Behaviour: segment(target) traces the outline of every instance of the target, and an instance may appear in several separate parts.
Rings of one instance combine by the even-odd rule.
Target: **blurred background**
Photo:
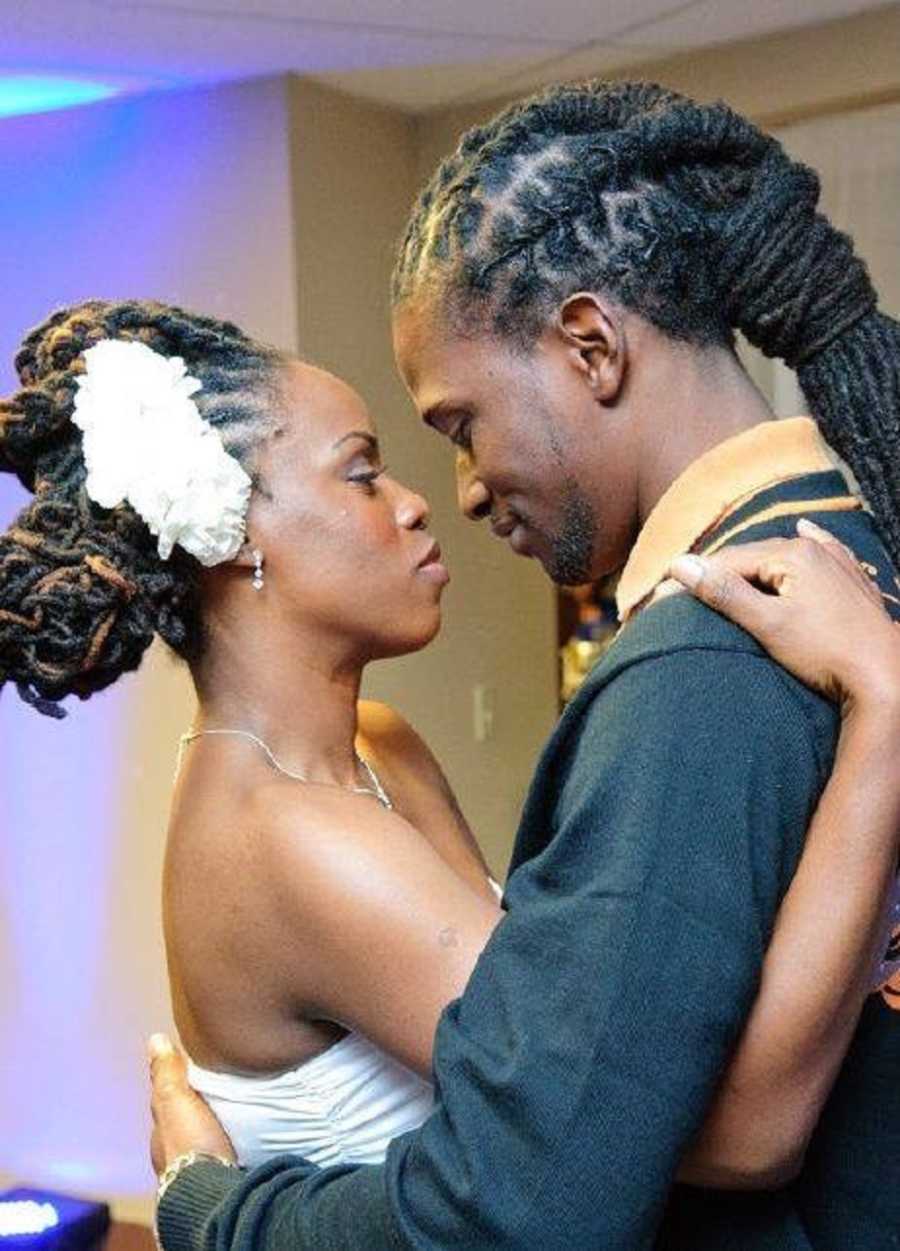
[[[368,693],[396,704],[429,739],[501,877],[535,757],[560,708],[560,650],[578,625],[593,643],[597,617],[585,603],[561,601],[541,573],[457,518],[448,451],[420,430],[391,364],[387,294],[393,247],[417,187],[466,127],[542,83],[591,75],[650,78],[703,99],[723,98],[780,135],[790,149],[822,172],[826,207],[868,257],[887,310],[900,313],[900,7],[857,0],[579,0],[430,3],[382,0],[44,0],[0,4],[0,392],[14,388],[12,357],[24,332],[60,304],[91,297],[153,297],[234,319],[250,332],[336,371],[367,396],[394,472],[426,493],[453,572],[442,638],[425,653],[375,669]],[[123,1217],[150,1213],[144,1042],[149,1031],[170,1027],[160,931],[159,877],[176,742],[193,715],[186,674],[160,646],[135,674],[56,722],[38,716],[7,690],[0,704],[0,1178],[103,1197]],[[781,415],[803,411],[792,375],[760,359],[747,360]],[[0,525],[8,524],[25,499],[17,484],[1,478]]]

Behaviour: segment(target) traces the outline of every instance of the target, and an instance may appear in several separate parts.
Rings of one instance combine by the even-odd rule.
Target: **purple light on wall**
[[[40,717],[7,687],[0,695],[0,1132],[0,1171],[63,1190],[110,1195],[147,1194],[151,1189],[144,1038],[169,1022],[160,924],[158,869],[177,734],[172,730],[157,744],[140,678],[128,676],[88,702],[70,701],[72,715],[62,723]],[[0,307],[0,397],[14,388],[12,359],[24,333],[57,307],[88,298],[152,297],[243,320],[250,301],[263,335],[288,345],[295,334],[295,290],[288,154],[288,98],[282,84],[266,83],[184,92],[166,92],[0,121],[0,264],[4,298]],[[158,809],[159,831],[142,829],[155,842],[138,846],[133,825],[136,789]],[[0,531],[28,497],[10,475],[0,475]],[[138,744],[164,756],[139,759]]]
[[[127,707],[126,683],[85,702],[69,700],[70,716],[62,722],[38,715],[7,685],[0,694],[0,950],[5,990],[0,1002],[3,1060],[0,1070],[0,1170],[47,1183],[66,1182],[73,1168],[93,1176],[97,1189],[118,1183],[123,1191],[141,1185],[134,1157],[123,1172],[121,1145],[113,1128],[121,1078],[115,1031],[108,1028],[116,1005],[102,1002],[101,980],[115,849],[120,838],[122,743]],[[14,196],[0,204],[0,263],[9,287],[0,320],[0,394],[9,394],[17,384],[11,362],[22,333],[57,305],[77,295],[57,259],[71,248],[82,256],[84,287],[76,297],[89,294],[101,266],[91,253],[90,205],[102,196],[117,163],[124,164],[133,122],[97,125],[93,118],[108,111],[101,107],[7,119],[0,124],[0,178],[19,170],[20,184]],[[5,528],[30,497],[10,475],[0,476],[0,527]],[[100,1103],[87,1120],[83,1089],[95,1085]],[[30,166],[37,176],[21,177]],[[56,176],[45,176],[52,162]]]
[[[20,1154],[15,1163],[25,1176],[53,1176],[52,1163],[70,1158],[74,1145],[66,1110],[65,1085],[84,1079],[78,1073],[66,1075],[70,1057],[91,1053],[99,1069],[106,1063],[102,1014],[97,1012],[97,978],[105,932],[113,850],[118,831],[122,691],[113,690],[85,704],[75,701],[69,717],[60,723],[35,713],[7,685],[0,696],[0,912],[3,927],[1,947],[6,985],[2,1010],[4,1053],[0,1084],[0,1168],[15,1161],[3,1158],[12,1143],[31,1163],[31,1172]],[[23,494],[6,479],[0,479],[0,521],[5,526]]]

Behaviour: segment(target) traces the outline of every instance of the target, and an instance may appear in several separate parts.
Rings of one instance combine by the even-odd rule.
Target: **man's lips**
[[[491,528],[494,535],[501,539],[507,539],[513,551],[520,555],[529,556],[533,554],[528,541],[528,527],[520,518],[514,515],[491,518]]]
[[[509,538],[513,532],[520,524],[517,518],[507,515],[503,516],[491,517],[491,528],[493,533],[497,538],[504,539]]]
[[[509,537],[509,542],[510,546],[515,553],[522,556],[531,556],[534,554],[528,538],[528,531],[524,524],[521,523],[516,525]]]

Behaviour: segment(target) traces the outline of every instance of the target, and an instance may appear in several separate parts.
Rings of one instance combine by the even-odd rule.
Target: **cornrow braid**
[[[578,289],[602,290],[674,338],[699,345],[732,345],[735,328],[766,353],[795,367],[808,403],[826,438],[851,467],[872,509],[894,562],[900,566],[900,324],[876,310],[877,295],[851,241],[818,212],[819,182],[815,172],[789,158],[779,143],[723,104],[701,105],[654,84],[593,82],[550,88],[499,113],[493,120],[468,132],[419,196],[399,248],[393,279],[394,304],[425,296],[436,301],[456,333],[498,333],[527,349],[561,301]]]
[[[199,563],[179,547],[163,562],[148,528],[127,502],[106,510],[87,497],[81,432],[71,420],[79,375],[84,371],[84,352],[103,339],[138,340],[167,356],[181,356],[202,387],[193,397],[203,417],[219,430],[225,446],[253,475],[253,452],[272,428],[280,354],[251,340],[233,324],[154,302],[93,300],[55,312],[26,336],[14,361],[22,388],[0,404],[0,469],[14,473],[35,496],[0,538],[0,682],[13,681],[23,699],[44,714],[64,717],[59,701],[72,694],[85,699],[137,666],[156,633],[180,655],[192,660],[203,652],[203,632],[199,601]]]

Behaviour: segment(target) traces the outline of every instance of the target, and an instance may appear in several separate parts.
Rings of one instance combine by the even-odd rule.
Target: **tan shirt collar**
[[[834,469],[840,464],[822,438],[815,423],[805,416],[764,422],[722,442],[690,465],[668,488],[649,515],[620,577],[616,599],[622,623],[665,577],[669,565],[675,557],[690,550],[699,538],[759,491],[791,478]]]

